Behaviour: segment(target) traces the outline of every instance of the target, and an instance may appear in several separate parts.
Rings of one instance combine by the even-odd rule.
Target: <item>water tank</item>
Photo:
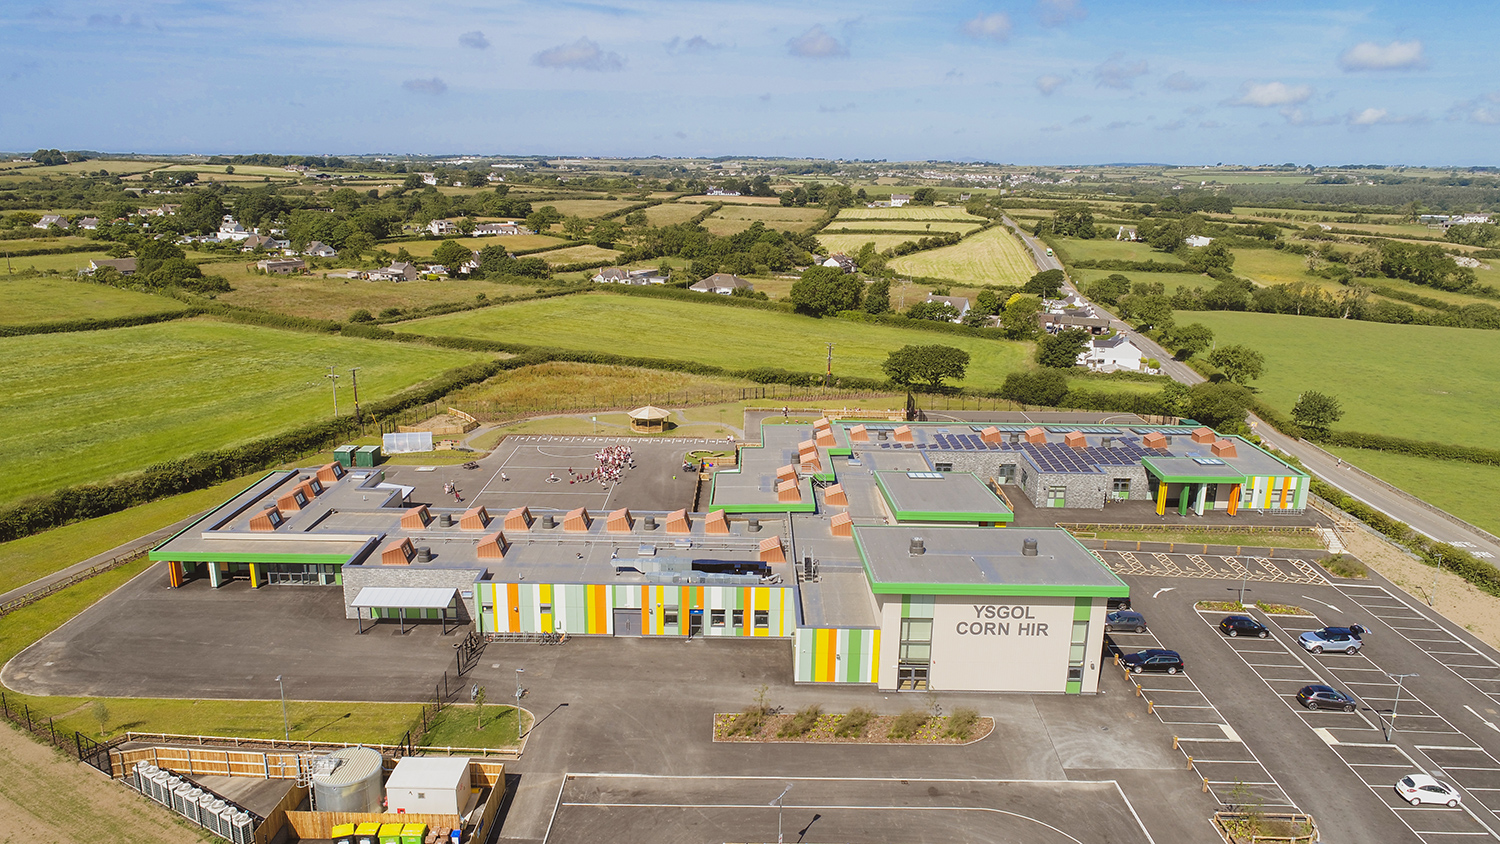
[[[379,752],[366,747],[352,747],[336,750],[327,757],[338,761],[337,767],[332,772],[315,774],[312,778],[314,804],[320,812],[364,813],[381,811],[383,758]]]

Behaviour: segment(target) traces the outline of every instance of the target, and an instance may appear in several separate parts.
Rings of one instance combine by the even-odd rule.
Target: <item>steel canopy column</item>
[[[1205,510],[1208,485],[1207,483],[1198,485],[1195,501],[1195,513],[1199,516],[1203,516]]]
[[[1229,516],[1234,516],[1237,511],[1240,499],[1242,495],[1242,484],[1235,484],[1231,485],[1230,498],[1228,503],[1227,512]]]
[[[1168,489],[1168,483],[1162,480],[1159,484],[1156,505],[1156,511],[1159,516],[1164,516],[1166,510],[1166,506]]]

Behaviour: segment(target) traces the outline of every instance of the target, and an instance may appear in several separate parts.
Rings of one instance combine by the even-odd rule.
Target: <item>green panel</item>
[[[1075,601],[1073,621],[1087,621],[1091,620],[1091,614],[1093,606],[1093,599],[1088,597],[1076,597]]]
[[[1067,681],[1065,688],[1065,694],[1081,694],[1082,683],[1081,681]]]
[[[851,456],[853,452],[852,447],[832,447],[825,449],[829,457],[842,456],[846,457]]]
[[[843,653],[844,682],[859,682],[863,651],[867,644],[867,638],[872,638],[867,631],[860,629],[848,629],[847,634],[847,647]]]

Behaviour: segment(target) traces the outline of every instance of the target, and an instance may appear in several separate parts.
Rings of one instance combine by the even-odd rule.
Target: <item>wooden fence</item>
[[[13,612],[47,596],[127,564],[137,561],[146,555],[146,549],[140,549],[119,556],[97,565],[58,580],[10,600],[0,605],[0,619]]]
[[[461,828],[461,817],[456,814],[447,814],[320,812],[288,811],[285,815],[285,822],[300,840],[317,839],[327,840],[332,838],[331,831],[333,827],[342,824],[381,823],[426,824],[431,831]],[[270,818],[263,826],[270,826]]]

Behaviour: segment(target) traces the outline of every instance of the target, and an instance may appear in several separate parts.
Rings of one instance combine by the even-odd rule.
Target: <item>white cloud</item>
[[[1500,91],[1494,91],[1479,96],[1473,99],[1457,103],[1449,109],[1447,118],[1450,122],[1463,120],[1480,125],[1500,125]]]
[[[1396,41],[1383,45],[1372,42],[1363,42],[1345,51],[1339,58],[1339,64],[1345,72],[1363,71],[1408,70],[1425,66],[1422,41],[1414,40],[1406,42]]]
[[[1229,101],[1229,104],[1254,107],[1271,107],[1297,105],[1306,101],[1313,95],[1313,89],[1306,85],[1289,86],[1281,81],[1263,83],[1246,83],[1239,98]]]
[[[403,82],[402,87],[409,92],[432,95],[439,95],[447,91],[447,85],[443,80],[437,77],[433,77],[429,79],[411,79]]]
[[[1123,53],[1116,52],[1092,71],[1098,87],[1102,87],[1120,90],[1132,89],[1134,79],[1149,72],[1149,66],[1144,60],[1126,63],[1123,59]]]
[[[1050,95],[1063,85],[1068,81],[1062,76],[1048,74],[1040,77],[1035,81],[1036,88],[1044,95]]]
[[[562,45],[538,52],[532,58],[532,63],[538,66],[548,68],[584,70],[597,72],[622,70],[626,61],[617,53],[604,51],[599,45],[586,37],[582,37],[575,42]]]
[[[1057,26],[1084,19],[1087,13],[1082,7],[1080,0],[1038,0],[1036,7],[1041,23],[1047,26]]]
[[[847,46],[831,35],[820,25],[814,25],[802,35],[789,40],[787,44],[789,52],[795,56],[810,58],[828,58],[845,57],[849,55]]]
[[[1377,125],[1400,125],[1423,124],[1430,121],[1425,114],[1409,115],[1391,115],[1386,109],[1370,107],[1357,112],[1351,111],[1347,116],[1346,121],[1350,126],[1359,127],[1367,127]]]
[[[1168,90],[1180,92],[1189,92],[1201,89],[1205,85],[1202,81],[1191,77],[1182,71],[1177,71],[1162,80],[1162,86]]]
[[[1012,26],[1009,16],[1003,12],[996,12],[987,15],[982,13],[966,22],[963,26],[963,31],[972,38],[986,39],[1003,42],[1009,38]]]
[[[714,43],[700,35],[695,35],[690,38],[684,39],[675,36],[667,43],[667,52],[673,54],[682,53],[693,54],[711,52],[721,49],[723,45]]]
[[[481,31],[476,30],[462,34],[458,39],[461,46],[473,49],[484,50],[490,46],[490,42]]]

